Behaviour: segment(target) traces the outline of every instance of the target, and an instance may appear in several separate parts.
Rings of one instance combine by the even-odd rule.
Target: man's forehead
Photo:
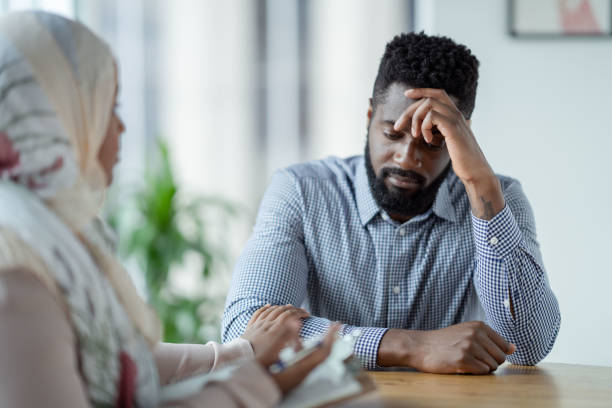
[[[378,108],[381,113],[381,117],[383,121],[395,122],[410,105],[417,100],[407,98],[404,94],[405,91],[411,88],[403,84],[397,83],[392,83],[387,90],[385,100]]]

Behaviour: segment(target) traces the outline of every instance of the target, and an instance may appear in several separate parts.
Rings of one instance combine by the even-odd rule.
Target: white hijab
[[[103,201],[106,184],[105,176],[97,158],[98,152],[103,142],[110,118],[116,79],[113,57],[108,47],[81,24],[40,12],[10,13],[1,20],[0,31],[4,35],[3,41],[9,40],[12,44],[2,44],[9,54],[13,45],[21,55],[4,55],[2,67],[2,81],[5,90],[1,96],[0,125],[13,141],[20,154],[20,164],[9,173],[12,179],[22,184],[47,201],[50,206],[74,231],[79,231],[97,215]],[[19,86],[27,82],[34,82],[39,86]]]
[[[74,232],[91,238],[88,246],[108,241],[107,228],[97,216],[103,203],[106,190],[106,179],[97,156],[106,134],[114,101],[114,94],[117,82],[113,57],[107,45],[81,24],[55,15],[41,12],[20,12],[10,14],[0,19],[0,111],[0,131],[12,144],[19,157],[17,165],[3,172],[0,158],[0,178],[21,184],[45,201],[51,210],[61,218]],[[121,297],[128,312],[152,345],[160,339],[160,325],[148,307],[141,301],[124,269],[112,254],[101,253],[99,259]],[[29,81],[31,86],[18,86]],[[92,230],[101,233],[97,237]]]
[[[102,280],[94,274],[75,280],[83,287],[91,279],[101,286],[98,300],[101,304],[116,303],[112,305],[116,319],[107,318],[109,322],[121,321],[117,344],[109,346],[113,354],[121,352],[121,343],[133,340],[122,336],[133,331],[129,326],[133,326],[152,348],[160,339],[160,323],[156,316],[139,297],[128,275],[113,253],[109,228],[97,216],[105,196],[106,178],[97,157],[109,124],[117,80],[113,56],[108,46],[80,23],[44,12],[17,12],[0,17],[0,188],[0,195],[5,198],[0,203],[0,224],[21,232],[20,237],[43,256],[52,243],[53,236],[73,236],[74,240],[66,238],[52,247],[65,252],[62,256],[77,265],[84,258],[83,251],[96,261],[92,269],[102,271]],[[150,356],[138,351],[136,338],[131,346],[135,359],[145,359],[143,370],[151,377],[142,381],[153,385]],[[72,300],[76,308],[83,306],[78,293]],[[78,330],[88,330],[86,321]],[[8,213],[27,214],[20,218]],[[41,236],[49,237],[47,247]],[[53,262],[50,255],[45,260],[49,264]],[[38,227],[41,238],[34,236]],[[123,310],[130,319],[122,317]]]

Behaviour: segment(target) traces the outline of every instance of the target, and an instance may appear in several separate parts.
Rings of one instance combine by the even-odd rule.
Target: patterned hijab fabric
[[[0,96],[0,128],[4,145],[12,141],[13,154],[18,153],[18,160],[2,164],[0,171],[2,177],[26,186],[37,195],[47,200],[49,204],[73,229],[78,231],[95,217],[103,202],[106,180],[97,158],[98,151],[104,139],[110,116],[116,82],[113,58],[107,46],[82,25],[56,16],[40,12],[24,12],[7,15],[0,23],[0,45],[2,52],[0,66],[2,92]]]
[[[97,215],[105,197],[106,179],[97,157],[109,124],[117,81],[114,59],[107,45],[81,24],[58,16],[42,12],[9,13],[0,19],[0,191],[4,198],[0,205],[0,226],[8,227],[18,233],[24,242],[39,252],[64,295],[79,343],[82,369],[92,401],[97,405],[118,406],[123,391],[125,371],[138,374],[132,383],[137,406],[156,406],[159,388],[153,359],[149,349],[160,340],[160,323],[154,314],[137,294],[128,275],[114,255],[112,234],[106,225]],[[70,268],[69,264],[82,265],[86,257],[92,260],[89,269],[96,272],[73,277],[81,268]],[[70,242],[53,242],[54,233],[60,234],[63,227],[74,239]],[[85,296],[81,292],[89,285],[98,288]],[[37,227],[48,240],[38,239]],[[41,217],[34,223],[30,222],[32,217]],[[101,361],[101,354],[107,362]]]

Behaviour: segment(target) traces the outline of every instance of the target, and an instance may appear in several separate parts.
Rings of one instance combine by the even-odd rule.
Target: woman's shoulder
[[[87,406],[84,384],[77,369],[76,338],[69,321],[62,308],[42,282],[38,279],[30,268],[20,266],[4,269],[0,274],[0,351],[0,378],[4,379],[0,387],[0,406]],[[4,380],[10,378],[10,382]]]
[[[16,275],[23,275],[23,279],[36,278],[49,293],[57,300],[61,300],[61,294],[56,283],[49,272],[46,264],[33,248],[32,248],[19,237],[18,234],[9,228],[0,226],[0,278],[7,274]]]

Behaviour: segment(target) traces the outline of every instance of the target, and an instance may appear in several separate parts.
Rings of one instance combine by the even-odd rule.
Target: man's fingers
[[[489,338],[506,354],[512,354],[516,350],[516,346],[506,340],[499,334],[486,324],[485,329]]]
[[[427,88],[413,88],[415,89],[410,89],[404,92],[405,96],[411,99],[415,99],[426,98],[426,97],[438,99],[452,106],[455,106],[454,102],[450,98],[448,94],[443,89]]]
[[[499,365],[499,364],[496,360],[484,347],[477,343],[475,343],[472,345],[474,357],[478,360],[482,361],[484,363],[489,367],[489,371],[495,371]]]
[[[462,374],[488,374],[490,371],[490,367],[483,362],[473,357],[468,358],[464,365],[457,369],[457,373]]]
[[[421,126],[426,116],[433,108],[432,104],[431,99],[427,98],[417,107],[412,116],[411,127],[410,133],[411,133],[413,137],[418,137],[421,133]]]
[[[413,115],[415,110],[422,104],[424,100],[418,100],[411,104],[400,116],[394,123],[394,131],[403,131],[407,130],[412,120]]]
[[[421,126],[421,130],[423,133],[423,137],[428,144],[433,142],[442,144],[442,140],[440,138],[444,139],[447,136],[452,134],[452,124],[450,119],[446,116],[434,110],[429,110]],[[432,132],[436,126],[441,133],[441,135],[437,135]]]
[[[502,364],[506,359],[506,354],[496,343],[492,341],[486,333],[484,332],[479,340],[481,345],[487,352],[490,355],[495,359],[498,364]]]
[[[411,134],[418,137],[423,129],[422,125],[427,114],[433,111],[445,117],[452,117],[455,115],[463,115],[455,108],[453,108],[438,100],[430,98],[425,98],[423,103],[416,109],[413,115],[411,125]],[[431,143],[431,138],[429,141],[426,137],[426,142]]]
[[[510,348],[508,354],[509,355],[513,354],[516,350],[517,349],[516,345],[515,345],[512,343],[510,343]]]
[[[394,130],[399,131],[409,131],[413,137],[419,137],[422,131],[422,123],[429,111],[434,111],[445,117],[453,117],[453,115],[463,115],[454,105],[449,105],[441,100],[429,97],[425,97],[416,101],[407,108],[400,116],[394,125]]]
[[[423,134],[423,137],[427,143],[431,143],[434,140],[433,129],[435,125],[433,123],[433,115],[432,111],[428,111],[423,121],[421,126],[421,130]]]

